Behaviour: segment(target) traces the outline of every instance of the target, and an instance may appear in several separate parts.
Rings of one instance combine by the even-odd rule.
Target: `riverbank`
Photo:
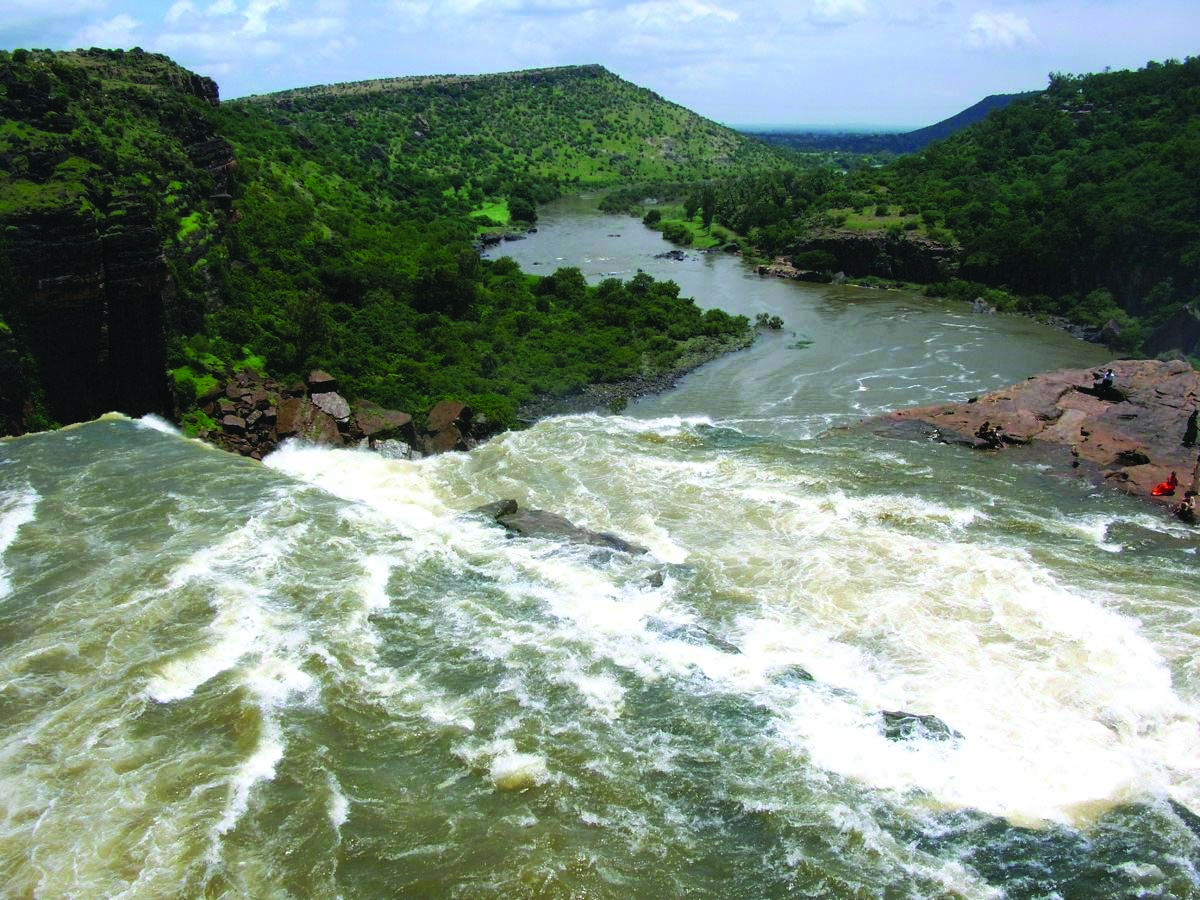
[[[754,328],[748,328],[742,334],[722,339],[706,338],[692,339],[678,364],[667,371],[641,375],[614,382],[591,384],[575,393],[567,395],[542,395],[520,406],[518,414],[523,423],[530,424],[548,416],[602,412],[620,412],[631,402],[671,390],[686,375],[724,355],[749,348],[758,334]]]

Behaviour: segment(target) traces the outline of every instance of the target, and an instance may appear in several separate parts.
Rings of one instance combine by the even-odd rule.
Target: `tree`
[[[537,221],[537,214],[535,205],[525,197],[519,196],[510,197],[508,203],[511,221],[533,224]]]

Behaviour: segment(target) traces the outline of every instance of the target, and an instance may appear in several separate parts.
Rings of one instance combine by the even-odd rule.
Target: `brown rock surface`
[[[1165,503],[1177,503],[1186,489],[1193,489],[1200,474],[1196,448],[1184,447],[1181,442],[1188,415],[1200,402],[1200,374],[1183,361],[1120,360],[1101,367],[1115,370],[1118,399],[1105,399],[1092,390],[1095,369],[1062,370],[1031,377],[1024,382],[979,396],[968,402],[940,404],[896,411],[862,423],[886,430],[920,428],[941,441],[987,449],[987,443],[974,436],[985,421],[1002,427],[1007,445],[1030,445],[1019,450],[1036,453],[1041,459],[1073,469],[1088,463],[1090,474],[1130,494]],[[1176,471],[1181,486],[1174,497],[1151,498],[1150,489]]]

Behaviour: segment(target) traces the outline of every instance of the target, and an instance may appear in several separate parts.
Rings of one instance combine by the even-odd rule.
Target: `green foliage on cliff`
[[[91,50],[71,52],[27,51],[0,54],[0,217],[47,211],[84,211],[103,215],[109,207],[131,199],[159,213],[189,212],[202,199],[206,187],[186,149],[209,130],[210,105],[200,96],[211,83],[192,74],[160,55],[134,51]],[[176,195],[169,205],[163,190],[171,180],[191,188],[186,196]]]

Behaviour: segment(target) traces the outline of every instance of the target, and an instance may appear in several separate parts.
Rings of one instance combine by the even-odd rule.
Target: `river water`
[[[994,455],[835,427],[888,408],[968,396],[1053,367],[1099,364],[1103,351],[1021,319],[985,317],[910,294],[763,281],[726,255],[655,261],[666,245],[632,219],[603,216],[578,199],[548,207],[538,235],[500,248],[533,271],[577,264],[592,279],[644,270],[674,279],[703,306],[781,316],[786,327],[617,416],[563,416],[472,451],[411,462],[291,444],[258,465],[185,439],[161,422],[116,417],[0,445],[0,895],[16,897],[702,897],[1183,897],[1200,895],[1200,636],[1198,535],[1128,498],[1020,462],[1020,450]],[[466,513],[505,496],[647,546],[646,557],[516,538]],[[883,710],[938,717],[905,739],[889,740]]]

